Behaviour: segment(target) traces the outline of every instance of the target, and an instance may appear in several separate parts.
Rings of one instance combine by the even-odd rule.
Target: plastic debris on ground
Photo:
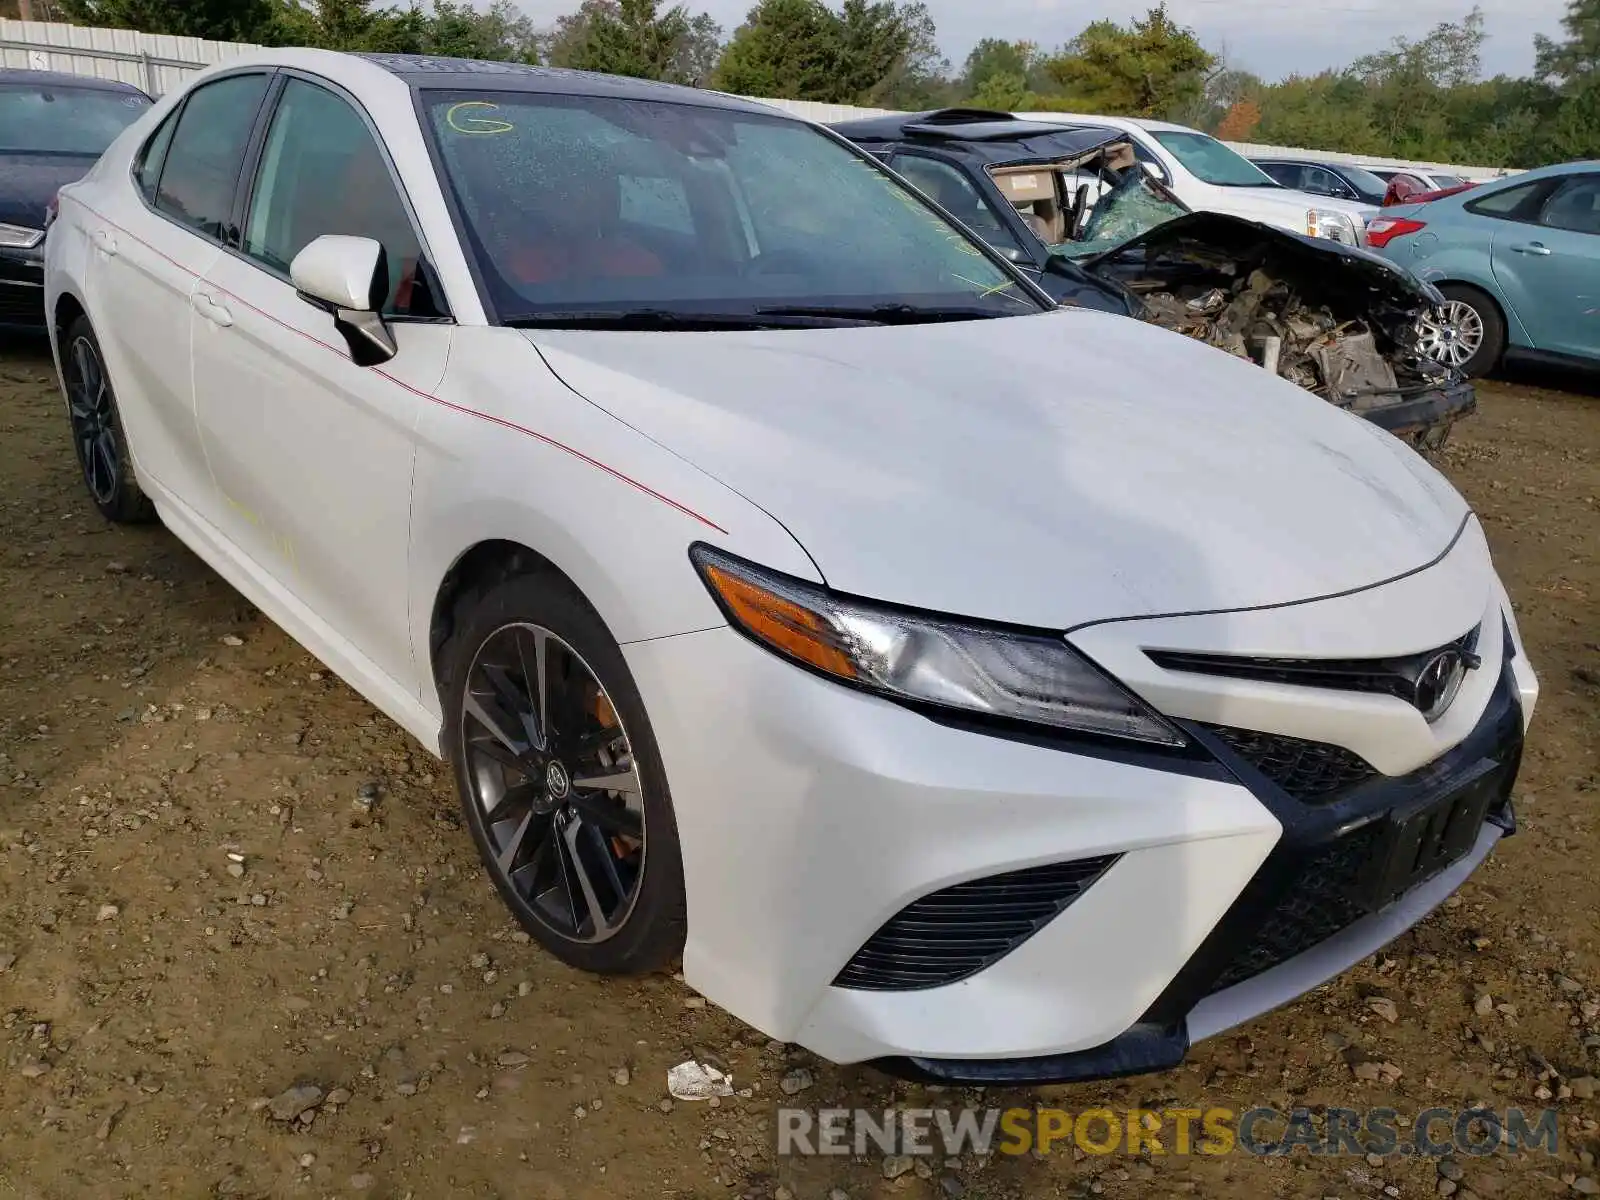
[[[668,1069],[668,1089],[671,1096],[679,1100],[696,1101],[733,1095],[732,1078],[715,1067],[692,1060],[688,1060]]]

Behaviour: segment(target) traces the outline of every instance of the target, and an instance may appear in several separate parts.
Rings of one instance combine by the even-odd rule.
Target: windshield
[[[779,116],[674,103],[576,95],[429,90],[423,97],[441,165],[495,312],[507,323],[625,314],[653,317],[774,313],[821,317],[828,308],[876,318],[875,308],[903,322],[926,312],[995,317],[1037,312],[1043,307],[999,261],[868,158],[806,124]]]
[[[1218,186],[1237,187],[1280,187],[1278,183],[1249,161],[1216,139],[1197,131],[1151,131],[1154,138],[1178,159],[1187,170],[1204,182]]]
[[[98,157],[125,127],[137,120],[152,103],[146,96],[129,92],[32,83],[0,85],[0,153],[50,153]]]
[[[1108,251],[1190,211],[1186,207],[1162,194],[1142,168],[1126,170],[1116,186],[1098,201],[1080,239],[1051,246],[1052,252],[1074,259],[1081,259]]]

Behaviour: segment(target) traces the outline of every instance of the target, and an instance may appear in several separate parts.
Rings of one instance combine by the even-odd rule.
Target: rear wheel
[[[440,662],[446,676],[449,750],[466,821],[498,892],[521,924],[551,952],[574,967],[599,972],[639,972],[663,967],[682,950],[685,926],[683,875],[673,810],[651,727],[618,645],[583,598],[563,580],[548,574],[508,579],[462,602]]]
[[[1506,342],[1505,322],[1493,300],[1478,289],[1462,285],[1444,285],[1439,288],[1446,302],[1439,311],[1423,319],[1420,328],[1419,349],[1427,355],[1472,377],[1486,374],[1497,366],[1504,353]]]
[[[119,523],[142,523],[155,519],[155,508],[139,487],[134,472],[126,435],[97,338],[87,319],[80,317],[71,323],[63,339],[61,353],[74,446],[85,486],[96,507],[108,520]]]

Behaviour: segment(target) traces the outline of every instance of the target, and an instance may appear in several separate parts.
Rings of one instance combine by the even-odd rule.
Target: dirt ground
[[[1179,1071],[1122,1082],[1010,1094],[935,1091],[818,1063],[703,1005],[674,977],[599,981],[561,967],[516,932],[479,870],[441,766],[268,622],[164,530],[108,528],[82,493],[46,353],[10,344],[0,360],[0,1198],[87,1196],[654,1197],[867,1198],[1072,1196],[1535,1197],[1600,1193],[1593,1076],[1600,1064],[1600,397],[1521,383],[1484,385],[1480,414],[1461,427],[1440,462],[1481,511],[1545,687],[1517,799],[1523,827],[1450,903],[1385,952],[1296,1004],[1195,1049]],[[996,1156],[932,1162],[892,1179],[882,1157],[802,1160],[775,1154],[774,1109],[799,1066],[814,1080],[791,1103],[852,1106],[1049,1103],[1070,1108],[1276,1105],[1560,1107],[1562,1151],[1463,1159],[1444,1168],[1417,1158]],[[666,1101],[666,1070],[697,1051],[719,1055],[747,1095],[710,1104]],[[302,1083],[328,1093],[309,1121],[278,1121],[262,1102]],[[1356,1077],[1352,1059],[1392,1064],[1376,1082]]]

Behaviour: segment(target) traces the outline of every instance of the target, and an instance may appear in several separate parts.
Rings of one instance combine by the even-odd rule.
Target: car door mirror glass
[[[359,365],[371,365],[391,359],[398,350],[391,331],[379,311],[388,292],[389,276],[384,247],[375,239],[326,233],[314,239],[297,254],[290,265],[290,278],[298,293],[308,301],[331,312],[350,349],[353,358]]]

